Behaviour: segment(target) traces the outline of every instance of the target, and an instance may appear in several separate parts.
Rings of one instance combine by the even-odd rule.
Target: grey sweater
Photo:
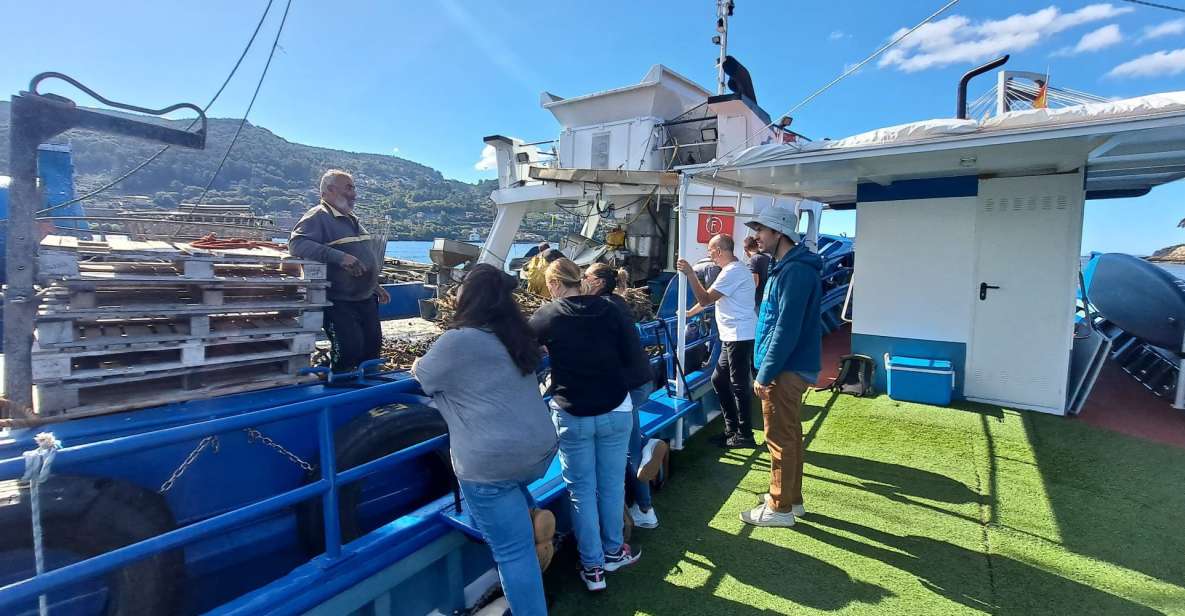
[[[532,481],[545,473],[557,448],[557,436],[534,373],[523,375],[516,366],[505,347],[493,333],[476,328],[462,328],[445,332],[413,366],[412,373],[427,394],[431,395],[449,428],[452,461],[457,478],[482,483],[502,481]]]

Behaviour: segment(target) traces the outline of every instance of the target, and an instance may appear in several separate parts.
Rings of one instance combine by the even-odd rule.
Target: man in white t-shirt
[[[705,289],[696,276],[693,268],[686,260],[680,259],[675,267],[686,276],[698,303],[687,312],[692,317],[708,306],[715,304],[715,319],[723,347],[713,374],[713,385],[719,399],[725,424],[723,443],[728,448],[755,448],[750,418],[751,406],[751,365],[757,318],[755,312],[755,283],[747,265],[738,260],[734,253],[735,246],[731,236],[722,234],[714,237],[708,242],[708,257],[722,269],[709,288]]]

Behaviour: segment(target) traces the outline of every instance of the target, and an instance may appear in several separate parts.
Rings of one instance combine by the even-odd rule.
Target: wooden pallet
[[[53,349],[72,350],[84,348],[114,348],[122,345],[200,339],[216,339],[286,333],[317,333],[323,326],[323,312],[319,309],[290,309],[266,312],[232,312],[221,314],[186,314],[129,318],[101,318],[77,317],[72,319],[39,321],[36,326],[34,351]]]
[[[223,282],[196,283],[190,282],[161,284],[135,281],[110,281],[101,283],[89,281],[61,281],[41,291],[41,308],[42,313],[92,309],[125,308],[157,306],[209,306],[217,309],[238,304],[261,302],[291,304],[324,304],[327,300],[327,282],[301,282],[296,285],[286,283],[274,284]]]
[[[308,355],[249,362],[156,374],[148,378],[138,378],[131,382],[108,380],[91,383],[69,383],[49,386],[39,385],[34,387],[35,411],[42,416],[64,415],[70,417],[85,417],[191,400],[195,400],[316,380],[315,376],[298,375],[300,369],[308,366],[308,359]]]
[[[38,273],[42,280],[104,280],[133,277],[143,281],[163,281],[185,279],[208,281],[236,281],[264,282],[280,280],[312,281],[325,280],[328,266],[319,262],[294,258],[286,252],[265,248],[222,250],[195,249],[190,244],[158,241],[132,241],[123,236],[110,236],[98,241],[88,241],[68,236],[51,236],[42,241],[39,253]]]
[[[308,356],[313,350],[316,339],[316,333],[292,333],[214,339],[193,339],[178,341],[127,344],[122,347],[86,348],[71,351],[57,350],[40,351],[32,356],[32,379],[35,384],[62,382],[105,380],[111,378],[124,379],[135,376],[149,378],[151,374],[186,368],[197,368],[301,355]]]

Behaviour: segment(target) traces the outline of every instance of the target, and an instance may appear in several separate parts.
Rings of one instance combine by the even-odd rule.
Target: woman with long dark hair
[[[559,259],[546,268],[546,283],[553,300],[536,311],[529,322],[539,341],[547,348],[551,366],[551,415],[560,440],[559,453],[563,477],[568,487],[581,565],[580,577],[589,590],[596,591],[606,588],[605,574],[636,562],[640,555],[623,540],[624,483],[629,434],[632,425],[631,404],[623,366],[632,361],[638,338],[629,338],[629,327],[613,305],[599,297],[582,293],[582,272],[570,259]]]
[[[628,288],[628,274],[622,269],[615,270],[605,263],[595,263],[587,269],[584,278],[584,284],[588,294],[602,296],[615,306],[627,324],[635,350],[629,363],[623,367],[633,409],[633,423],[629,441],[629,455],[626,480],[633,502],[628,510],[635,526],[651,529],[658,527],[658,519],[652,504],[652,497],[649,482],[657,476],[669,448],[665,441],[658,439],[649,439],[644,443],[641,435],[639,410],[648,400],[653,388],[654,377],[648,356],[641,344],[634,322],[633,312],[620,293]]]
[[[530,510],[534,503],[527,486],[545,473],[557,449],[557,436],[541,394],[535,371],[542,356],[536,339],[513,296],[517,281],[491,265],[479,264],[469,272],[460,287],[455,316],[448,329],[413,366],[412,372],[426,394],[431,395],[449,427],[452,463],[468,508],[492,551],[511,611],[518,616],[547,614]]]

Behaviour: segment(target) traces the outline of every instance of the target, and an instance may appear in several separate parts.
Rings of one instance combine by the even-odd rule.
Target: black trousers
[[[377,297],[359,301],[332,300],[332,305],[324,309],[324,330],[331,344],[331,369],[335,372],[344,372],[356,369],[359,364],[368,359],[375,359],[379,357],[382,338],[378,309]]]
[[[726,434],[739,434],[745,437],[751,436],[752,431],[750,415],[751,411],[751,365],[753,357],[754,340],[722,342],[722,349],[712,377],[713,386],[720,403],[724,420],[724,429]]]

